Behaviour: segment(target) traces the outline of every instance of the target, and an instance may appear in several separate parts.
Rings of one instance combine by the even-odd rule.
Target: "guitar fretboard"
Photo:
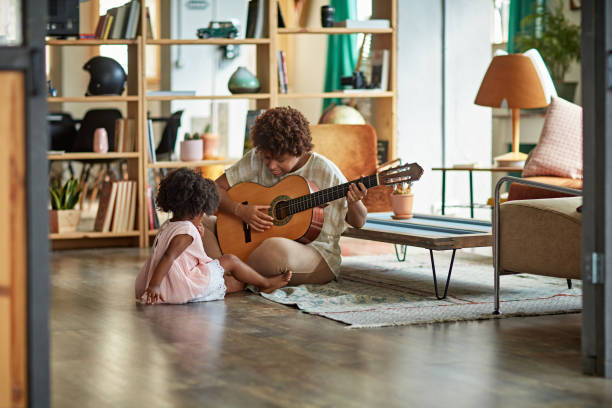
[[[374,174],[369,176],[364,177],[336,186],[292,199],[287,202],[290,215],[316,207],[321,206],[329,202],[345,197],[349,189],[349,185],[353,183],[357,184],[360,182],[364,184],[367,189],[378,185],[377,175]]]

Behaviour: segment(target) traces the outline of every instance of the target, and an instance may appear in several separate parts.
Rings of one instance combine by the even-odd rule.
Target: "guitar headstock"
[[[416,163],[411,163],[393,167],[382,171],[378,173],[379,185],[391,185],[419,180],[423,173],[423,168]]]

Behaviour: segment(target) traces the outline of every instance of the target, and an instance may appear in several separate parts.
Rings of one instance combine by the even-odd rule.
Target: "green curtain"
[[[546,7],[546,0],[510,0],[509,14],[508,39],[508,53],[515,53],[515,47],[514,38],[521,30],[521,20],[528,15],[533,13],[537,7]]]
[[[328,35],[328,42],[326,72],[324,90],[326,92],[335,91],[341,89],[341,83],[340,78],[343,76],[351,76],[356,65],[358,56],[357,39],[357,34],[350,34],[346,35]],[[334,18],[335,21],[341,21],[347,19],[356,19],[357,15],[357,5],[356,0],[331,0],[330,5],[335,9]],[[323,110],[332,103],[340,104],[340,99],[332,99],[328,98],[323,101]]]

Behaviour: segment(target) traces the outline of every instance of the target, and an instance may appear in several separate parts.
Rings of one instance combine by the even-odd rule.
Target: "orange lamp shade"
[[[536,70],[530,58],[521,54],[510,54],[506,55],[495,56],[491,62],[482,82],[475,101],[477,105],[492,107],[501,107],[525,109],[546,107],[548,105],[542,85]]]

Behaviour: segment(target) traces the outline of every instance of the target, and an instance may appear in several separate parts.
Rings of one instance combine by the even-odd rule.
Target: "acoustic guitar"
[[[233,200],[243,204],[262,205],[270,205],[268,213],[273,219],[273,226],[262,232],[252,230],[248,224],[235,215],[222,212],[218,212],[217,225],[217,235],[222,252],[233,254],[246,261],[251,252],[266,239],[272,237],[284,237],[306,244],[315,240],[321,231],[323,224],[323,204],[345,197],[351,183],[363,183],[367,189],[379,185],[389,185],[418,180],[424,171],[417,163],[398,166],[330,188],[319,190],[315,184],[300,176],[294,175],[288,176],[271,187],[266,187],[250,182],[237,183],[227,191]]]

